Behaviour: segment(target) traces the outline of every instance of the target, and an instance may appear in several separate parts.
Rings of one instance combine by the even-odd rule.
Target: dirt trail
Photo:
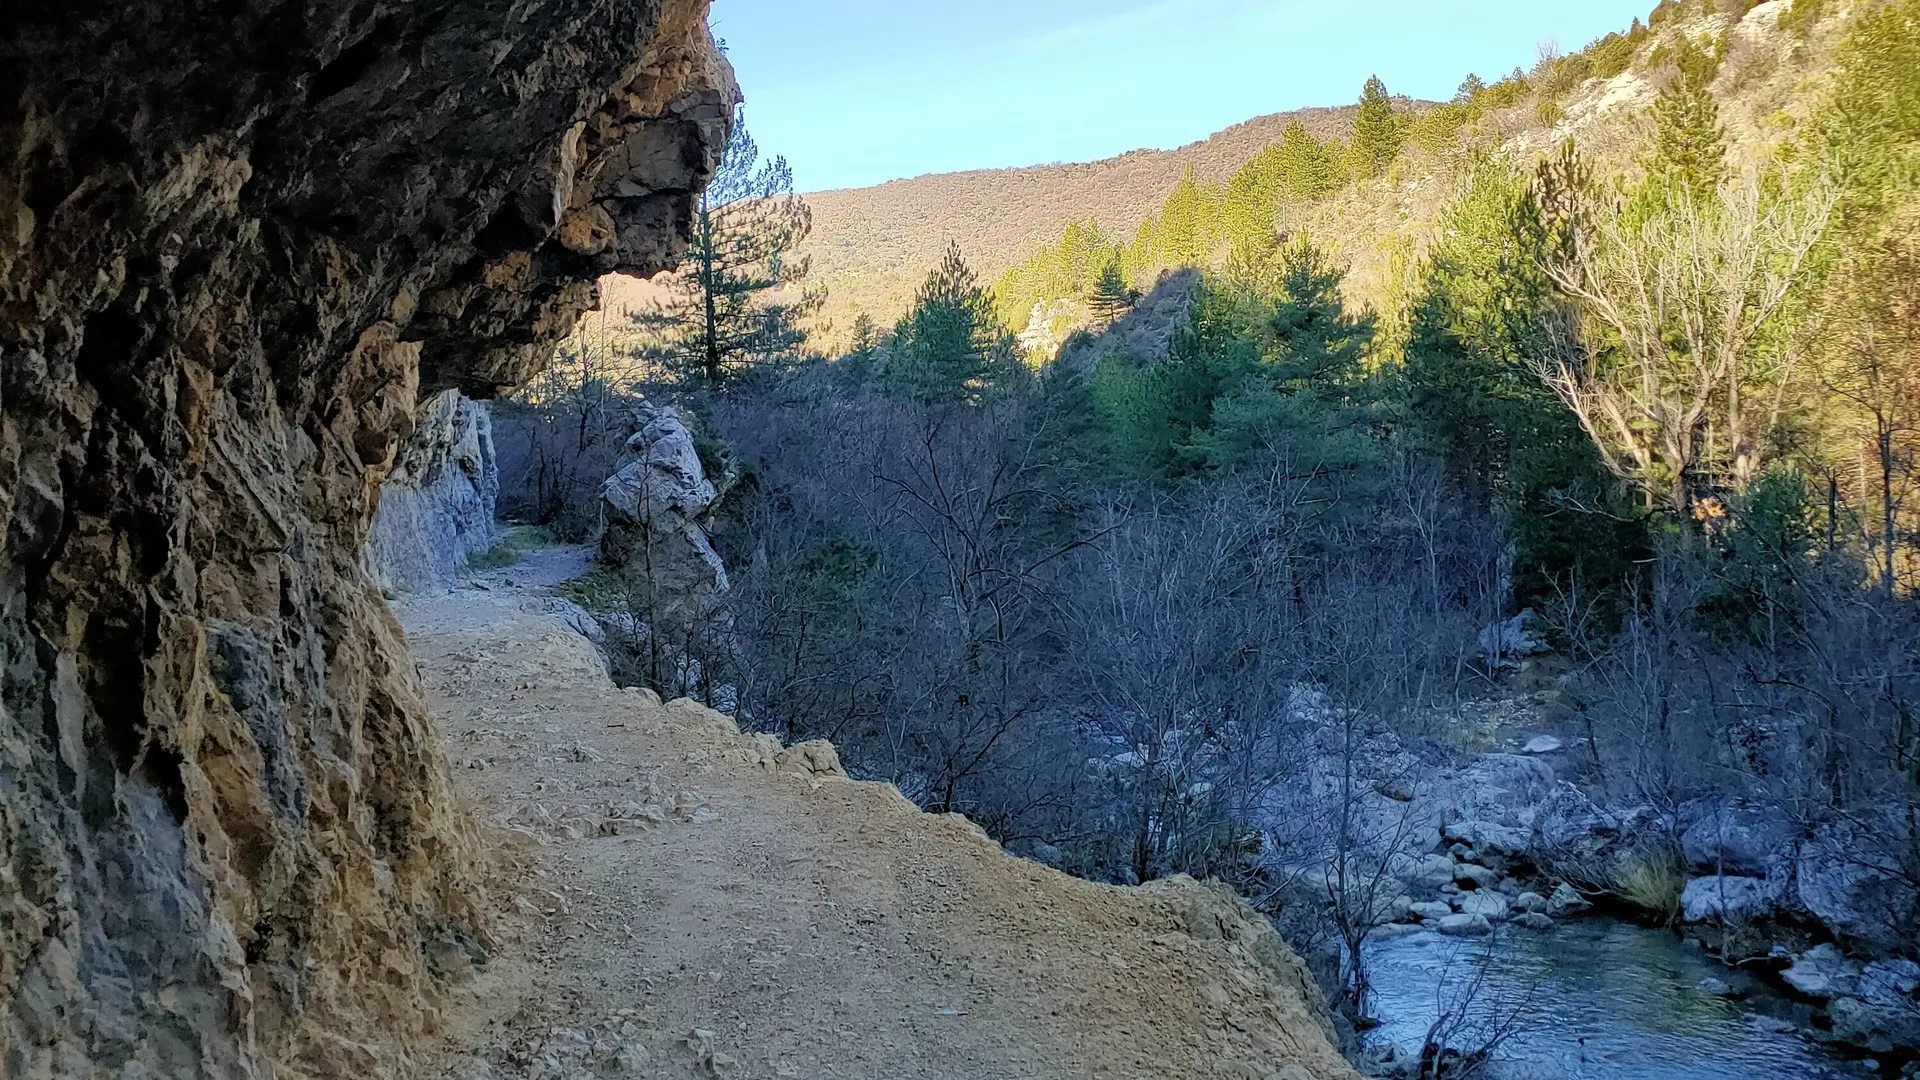
[[[465,1078],[680,1077],[811,1078],[1227,1078],[1325,1080],[1351,1077],[1304,1000],[1305,973],[1262,921],[1224,892],[1181,881],[1132,890],[1087,883],[1005,854],[963,817],[925,815],[887,785],[845,781],[824,743],[782,752],[771,739],[744,737],[719,713],[611,686],[591,645],[553,614],[546,588],[586,568],[579,551],[545,551],[449,596],[397,601],[440,722],[459,786],[502,837],[501,913],[491,955],[442,1012],[443,1045],[421,1074]],[[436,960],[464,977],[467,954],[450,947]]]

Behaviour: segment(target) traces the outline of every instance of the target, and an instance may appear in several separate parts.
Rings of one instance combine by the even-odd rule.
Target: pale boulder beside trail
[[[688,616],[699,618],[729,586],[728,575],[701,522],[719,496],[701,461],[692,432],[675,409],[640,402],[632,417],[634,430],[626,445],[633,458],[604,482],[601,498],[605,527],[600,544],[601,562],[645,583],[652,595],[666,598],[667,606],[685,609]]]

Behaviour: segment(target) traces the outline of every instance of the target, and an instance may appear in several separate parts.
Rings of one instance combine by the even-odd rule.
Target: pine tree
[[[1357,475],[1377,452],[1375,440],[1368,436],[1368,386],[1363,361],[1375,335],[1376,321],[1372,314],[1350,314],[1340,296],[1344,274],[1306,234],[1278,246],[1271,256],[1261,292],[1240,295],[1250,318],[1241,336],[1259,346],[1259,359],[1239,378],[1224,385],[1211,410],[1206,431],[1196,433],[1190,452],[1216,469],[1271,468],[1279,461],[1310,461],[1330,475]]]
[[[856,381],[864,381],[873,375],[881,353],[882,334],[870,315],[862,311],[855,318],[852,329],[852,338],[845,353],[840,362]]]
[[[1512,586],[1517,603],[1524,603],[1570,585],[1596,590],[1617,584],[1645,539],[1625,517],[1567,513],[1566,500],[1604,508],[1613,483],[1577,419],[1535,372],[1547,345],[1543,332],[1557,304],[1552,284],[1539,266],[1546,250],[1564,237],[1564,209],[1540,205],[1543,192],[1510,164],[1490,155],[1477,158],[1467,187],[1444,212],[1412,307],[1405,368],[1407,429],[1416,441],[1443,458],[1460,495],[1468,502],[1497,511],[1509,521],[1514,548]],[[1561,175],[1578,178],[1578,160],[1564,156]]]
[[[1000,319],[1011,328],[1025,330],[1036,304],[1044,308],[1057,301],[1090,298],[1106,267],[1125,258],[1123,251],[1092,221],[1068,223],[1059,242],[1041,249],[1024,262],[1005,271],[992,287]]]
[[[1283,196],[1285,166],[1280,145],[1270,145],[1263,149],[1238,170],[1228,183],[1223,202],[1224,229],[1230,248],[1236,252],[1263,246],[1273,236]]]
[[[1128,286],[1121,269],[1120,263],[1117,258],[1107,264],[1095,285],[1089,303],[1096,320],[1103,324],[1110,324],[1131,310],[1140,295]]]
[[[1161,257],[1170,264],[1182,266],[1201,265],[1212,252],[1215,236],[1215,206],[1211,193],[1202,187],[1189,166],[1186,173],[1169,196],[1160,214],[1158,236]]]
[[[1835,59],[1837,68],[1831,100],[1816,118],[1819,155],[1840,186],[1839,218],[1852,235],[1851,242],[1857,245],[1920,197],[1920,80],[1913,76],[1920,67],[1920,0],[1895,0],[1861,16],[1848,31]],[[1805,0],[1798,6],[1816,6]]]
[[[1137,269],[1153,267],[1161,262],[1160,222],[1157,215],[1149,214],[1136,229],[1134,236],[1126,252],[1126,264]]]
[[[1663,205],[1683,198],[1698,204],[1712,197],[1728,175],[1725,134],[1719,118],[1718,107],[1708,87],[1718,67],[1718,57],[1682,38],[1677,59],[1678,73],[1660,93],[1653,106],[1654,130],[1646,163],[1649,196]]]
[[[793,254],[811,231],[811,210],[792,191],[792,172],[783,157],[763,162],[740,114],[714,180],[696,204],[692,242],[677,273],[667,281],[668,296],[653,309],[634,316],[634,321],[654,339],[642,355],[675,377],[717,384],[749,367],[793,355],[806,338],[800,322],[823,303],[824,293],[803,288],[810,262]]]
[[[1326,389],[1356,380],[1362,375],[1362,361],[1375,333],[1375,320],[1371,315],[1356,317],[1347,313],[1339,292],[1345,275],[1305,233],[1282,249],[1279,255],[1279,291],[1271,324],[1279,352],[1270,364],[1272,381],[1288,389]]]
[[[1019,372],[1015,339],[996,314],[994,300],[965,261],[956,242],[950,244],[942,262],[925,280],[910,311],[895,327],[881,382],[891,392],[925,402],[969,402]]]
[[[1400,150],[1404,136],[1384,82],[1376,75],[1367,80],[1361,96],[1349,155],[1354,175],[1371,179],[1383,175]]]
[[[1237,172],[1227,186],[1223,210],[1226,237],[1234,251],[1244,254],[1272,249],[1282,206],[1312,203],[1339,189],[1347,180],[1337,145],[1318,140],[1297,120],[1286,125],[1279,143],[1265,147]]]

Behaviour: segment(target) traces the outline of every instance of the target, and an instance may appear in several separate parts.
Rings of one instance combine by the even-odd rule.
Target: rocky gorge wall
[[[598,274],[661,270],[684,244],[691,199],[712,175],[738,92],[707,31],[705,0],[295,0],[217,5],[28,1],[11,5],[0,47],[0,723],[0,1051],[8,1076],[382,1076],[402,1067],[407,1035],[434,1025],[435,974],[471,962],[485,947],[474,857],[403,641],[361,561],[377,491],[414,427],[418,403],[448,389],[486,398],[528,378],[595,295]]]
[[[412,437],[398,450],[383,482],[365,548],[366,567],[376,586],[389,594],[449,589],[468,558],[488,551],[499,537],[495,518],[500,482],[489,413],[485,403],[472,401],[456,391],[446,391],[422,404]]]

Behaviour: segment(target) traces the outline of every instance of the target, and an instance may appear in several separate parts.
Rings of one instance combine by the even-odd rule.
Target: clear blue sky
[[[1368,74],[1379,73],[1394,93],[1434,99],[1449,97],[1467,73],[1493,78],[1534,63],[1537,43],[1553,38],[1568,52],[1647,13],[1654,0],[923,0],[714,0],[714,29],[726,42],[746,94],[749,125],[764,152],[786,155],[803,191],[855,186],[931,172],[1095,159],[1141,147],[1176,147],[1253,116],[1305,106],[1351,103]]]

